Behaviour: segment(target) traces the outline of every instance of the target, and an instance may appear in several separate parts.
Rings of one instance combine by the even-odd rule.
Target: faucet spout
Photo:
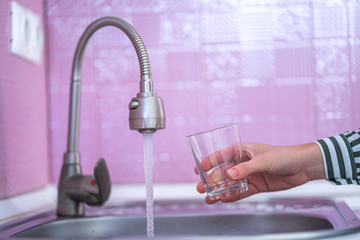
[[[158,129],[165,129],[165,113],[163,103],[161,98],[157,97],[153,90],[153,84],[151,78],[151,71],[149,58],[144,43],[135,29],[128,23],[122,19],[110,16],[100,18],[91,23],[85,30],[78,42],[73,59],[71,81],[70,101],[69,112],[68,133],[67,150],[64,154],[64,160],[60,177],[59,185],[58,204],[58,215],[67,216],[79,216],[84,215],[84,208],[83,203],[86,202],[90,205],[100,205],[107,199],[110,192],[110,185],[93,183],[99,189],[94,189],[94,185],[89,187],[87,181],[93,181],[91,177],[87,176],[82,176],[80,162],[80,155],[78,151],[80,103],[81,89],[81,69],[83,54],[88,41],[96,31],[105,26],[115,26],[124,32],[128,37],[134,46],[138,59],[140,67],[140,92],[130,101],[129,108],[129,124],[131,130],[137,130],[140,132],[154,132]],[[109,177],[105,162],[102,158],[97,165],[101,166],[98,175]],[[79,196],[78,192],[88,191],[90,195],[87,194]],[[105,191],[100,188],[106,188]],[[92,199],[87,201],[83,199]],[[103,183],[107,181],[102,180]]]
[[[134,119],[142,119],[148,115],[146,114],[149,110],[148,106],[135,106],[137,103],[132,100],[130,104],[132,104],[131,109],[129,106],[130,114],[130,129],[140,131],[152,131],[165,128],[165,116],[163,104],[161,98],[156,97],[156,95],[153,91],[153,85],[151,77],[151,70],[149,58],[144,43],[135,29],[128,22],[116,17],[102,17],[91,23],[86,29],[79,40],[74,56],[72,67],[71,101],[69,117],[68,147],[68,152],[72,152],[77,151],[78,147],[79,117],[81,82],[81,67],[83,54],[88,41],[96,31],[105,26],[115,26],[124,32],[128,37],[135,48],[139,63],[141,76],[140,81],[140,95],[138,94],[137,98],[154,97],[158,99],[159,105],[156,109],[160,109],[156,115],[156,126],[149,126],[145,123],[140,126],[137,124],[133,124]],[[150,107],[150,112],[154,109],[154,107]]]

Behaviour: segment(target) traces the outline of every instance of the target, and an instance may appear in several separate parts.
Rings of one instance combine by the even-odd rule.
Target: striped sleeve
[[[317,143],[321,150],[325,167],[326,179],[333,183],[337,185],[354,184],[360,185],[360,129],[354,131],[350,131],[345,133],[315,141]]]

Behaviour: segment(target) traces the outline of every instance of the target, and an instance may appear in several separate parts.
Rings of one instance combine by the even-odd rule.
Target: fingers
[[[243,179],[252,174],[257,173],[265,172],[266,170],[270,168],[269,161],[266,161],[267,158],[265,153],[270,151],[277,147],[269,145],[264,144],[252,143],[245,143],[242,147],[245,157],[247,160],[233,167],[226,170],[226,175],[232,180],[238,180]]]
[[[253,184],[249,183],[248,186],[248,191],[240,193],[237,195],[224,198],[221,198],[220,200],[225,203],[228,203],[236,201],[243,199],[244,199],[255,194],[259,193],[259,190]]]
[[[243,163],[241,163],[233,167],[226,170],[226,174],[229,179],[234,180],[238,180],[243,179],[252,174],[259,172],[263,167],[260,162],[260,166],[256,163],[259,161],[255,161],[254,159]]]
[[[213,204],[221,200],[221,199],[212,200],[207,196],[206,195],[205,202],[209,204]]]
[[[205,193],[205,190],[202,183],[200,181],[197,185],[197,187],[196,187],[198,192],[201,193]],[[215,200],[211,200],[208,195],[207,197],[206,195],[205,200],[205,202],[209,204],[212,204],[217,202],[221,200],[219,199]]]
[[[200,182],[198,183],[196,188],[199,193],[205,193],[205,190],[203,186],[202,182]]]
[[[226,203],[234,202],[239,200],[244,199],[248,197],[256,194],[260,192],[259,190],[254,184],[250,183],[248,185],[248,191],[236,194],[237,195],[229,195],[225,197],[221,197],[220,199],[214,200],[209,200],[211,199],[207,196],[205,199],[205,202],[209,204],[213,204],[219,201]]]
[[[233,163],[229,162],[228,163],[224,163],[224,164],[218,167],[213,169],[209,174],[205,176],[206,182],[211,186],[218,185],[227,181],[228,177],[225,174],[226,169],[227,169],[233,166]]]
[[[204,158],[201,162],[201,167],[204,171],[208,171],[215,167],[220,165],[231,160],[233,160],[237,162],[240,162],[240,158],[239,145],[235,144],[231,146],[217,151],[210,155]]]
[[[213,204],[219,201],[226,203],[237,201],[248,197],[258,193],[260,192],[258,188],[253,184],[250,181],[248,184],[248,191],[244,192],[234,195],[232,195],[215,200],[211,200],[207,195],[205,198],[205,202],[209,204]],[[205,193],[205,190],[202,183],[200,181],[197,185],[197,191],[200,193]]]

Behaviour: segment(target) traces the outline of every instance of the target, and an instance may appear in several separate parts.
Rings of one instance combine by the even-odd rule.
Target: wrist
[[[303,164],[303,168],[306,175],[309,181],[313,180],[324,179],[325,179],[325,171],[323,159],[322,155],[321,150],[318,145],[314,142],[306,144],[300,145],[302,147],[302,151],[299,152],[300,156],[299,156]]]

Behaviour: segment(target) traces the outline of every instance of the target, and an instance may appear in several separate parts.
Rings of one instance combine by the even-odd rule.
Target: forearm
[[[347,184],[360,184],[360,180],[358,172],[360,172],[360,129],[355,131],[349,132],[331,137],[326,138],[316,141],[321,151],[324,164],[325,170],[326,179],[338,185]]]

